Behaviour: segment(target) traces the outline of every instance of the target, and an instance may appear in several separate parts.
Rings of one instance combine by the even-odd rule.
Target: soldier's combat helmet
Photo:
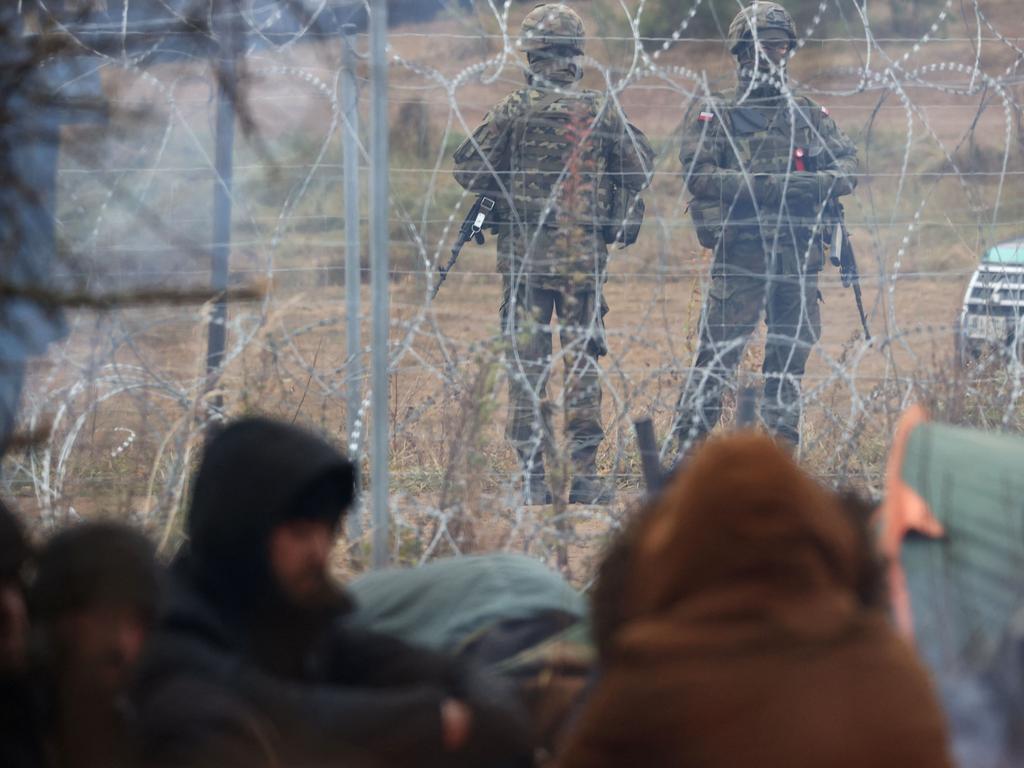
[[[737,55],[745,45],[753,41],[755,30],[759,33],[771,29],[780,30],[787,34],[791,42],[791,46],[795,46],[797,41],[794,21],[786,9],[778,3],[761,0],[755,0],[751,4],[738,12],[730,24],[728,34],[731,54]]]
[[[521,27],[520,46],[526,52],[544,51],[555,47],[571,50],[578,55],[582,55],[584,51],[584,27],[582,19],[573,9],[562,3],[543,3],[533,8],[525,18]]]

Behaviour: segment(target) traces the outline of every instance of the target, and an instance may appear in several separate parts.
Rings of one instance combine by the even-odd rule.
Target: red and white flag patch
[[[714,114],[710,112],[701,111],[698,116],[698,120],[702,122],[711,122],[714,118]]]
[[[830,112],[828,108],[824,106],[821,106],[821,111],[824,116],[828,117],[830,116]]]

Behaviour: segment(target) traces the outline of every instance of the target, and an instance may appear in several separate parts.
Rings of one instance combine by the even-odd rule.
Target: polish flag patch
[[[824,116],[828,117],[830,116],[830,112],[828,108],[824,106],[821,106],[821,111]]]
[[[710,112],[703,111],[698,114],[698,120],[701,122],[711,122],[714,118],[714,114]]]

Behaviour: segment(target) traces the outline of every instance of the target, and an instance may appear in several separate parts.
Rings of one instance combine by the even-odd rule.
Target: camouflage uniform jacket
[[[653,168],[653,152],[642,132],[624,120],[616,106],[600,92],[574,88],[574,77],[560,77],[558,71],[546,74],[544,85],[535,84],[515,91],[495,106],[469,139],[454,154],[456,180],[470,192],[492,196],[498,201],[498,269],[504,276],[520,280],[527,275],[533,287],[570,291],[591,289],[605,280],[607,249],[601,229],[608,224],[611,189],[622,189],[630,198],[648,185]]]
[[[772,243],[776,249],[803,254],[810,247],[812,235],[819,242],[823,226],[818,203],[766,200],[759,191],[757,174],[772,175],[780,189],[793,181],[793,171],[831,172],[838,194],[847,194],[855,187],[858,163],[855,145],[838,127],[827,110],[806,96],[738,100],[743,93],[736,88],[693,106],[685,121],[680,157],[688,190],[694,195],[690,208],[696,225],[725,231],[725,245],[716,244],[716,258],[720,261],[734,251],[763,250],[763,244]],[[820,261],[806,264],[809,269],[821,268]]]

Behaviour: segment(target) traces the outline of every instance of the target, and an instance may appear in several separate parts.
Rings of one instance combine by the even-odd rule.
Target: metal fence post
[[[358,136],[358,96],[352,35],[354,24],[344,24],[341,31],[342,43],[341,103],[343,115],[342,138],[345,236],[345,281],[347,349],[347,425],[350,446],[358,425],[362,397],[361,316],[360,296],[361,288],[360,217],[359,196],[360,192]],[[348,515],[348,533],[351,540],[358,540],[362,534],[361,505],[357,491],[357,499]],[[353,460],[358,462],[358,450],[353,447]]]
[[[737,393],[737,407],[735,424],[737,429],[751,429],[755,426],[757,417],[756,412],[756,407],[757,393],[754,387],[748,386],[742,386]]]
[[[371,129],[371,231],[370,244],[373,311],[372,318],[372,400],[373,422],[371,466],[373,521],[373,568],[385,567],[390,561],[389,514],[389,375],[389,251],[388,107],[387,18],[386,0],[373,0],[371,5],[370,28],[370,47],[372,92],[370,125]]]
[[[222,3],[217,6],[223,19],[218,26],[217,35],[219,44],[216,49],[217,104],[215,138],[215,172],[213,218],[213,240],[211,252],[211,286],[214,292],[220,294],[214,304],[208,330],[207,375],[208,387],[213,385],[213,377],[224,362],[226,342],[227,299],[225,293],[228,287],[231,236],[233,169],[233,148],[236,119],[237,77],[237,28],[234,15],[228,12],[230,3]],[[218,395],[211,402],[211,409],[216,412],[221,410],[223,398]]]

